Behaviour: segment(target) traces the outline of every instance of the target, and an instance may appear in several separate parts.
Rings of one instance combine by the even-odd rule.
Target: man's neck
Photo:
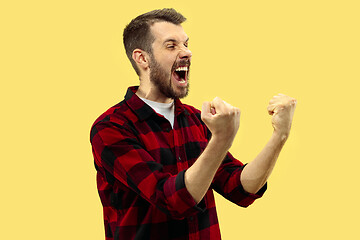
[[[170,103],[174,100],[172,99],[167,97],[158,91],[158,89],[151,84],[147,84],[141,80],[140,85],[136,93],[136,95],[142,98],[148,99],[148,100],[161,103]]]

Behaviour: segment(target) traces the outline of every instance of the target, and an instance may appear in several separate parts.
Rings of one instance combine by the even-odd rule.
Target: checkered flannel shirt
[[[195,239],[214,240],[221,239],[212,188],[227,199],[242,207],[247,207],[256,199],[262,196],[266,189],[266,184],[256,195],[245,192],[240,182],[240,176],[244,165],[228,153],[216,174],[210,188],[200,203],[196,203],[185,187],[184,178],[184,173],[196,160],[207,145],[211,133],[201,120],[200,111],[188,105],[182,104],[180,100],[175,100],[175,119],[173,129],[168,120],[158,114],[135,94],[137,87],[130,87],[123,101],[109,109],[98,118],[92,127],[90,136],[97,175],[97,186],[103,209],[106,239],[139,239],[144,240]]]

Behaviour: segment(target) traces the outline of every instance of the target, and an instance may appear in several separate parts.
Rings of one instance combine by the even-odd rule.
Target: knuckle
[[[276,106],[280,109],[283,109],[286,105],[287,104],[281,103],[280,103]]]

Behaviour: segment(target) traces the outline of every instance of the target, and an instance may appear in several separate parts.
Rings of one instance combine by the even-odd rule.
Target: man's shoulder
[[[201,118],[201,111],[193,106],[188,104],[182,104],[183,109],[185,114],[184,115],[188,120],[189,121],[193,122],[193,124],[200,126],[200,125],[204,125],[204,124]]]
[[[191,105],[182,103],[182,105],[186,111],[187,112],[190,114],[201,115],[201,111]]]
[[[127,105],[125,99],[109,108],[98,117],[94,122],[92,127],[99,124],[104,123],[115,123],[121,125],[125,124],[125,121],[126,123],[128,118],[127,116],[131,111]]]

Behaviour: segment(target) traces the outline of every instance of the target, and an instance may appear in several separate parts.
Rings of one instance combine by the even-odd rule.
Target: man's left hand
[[[274,130],[274,132],[278,134],[284,138],[287,138],[290,132],[293,117],[297,101],[296,100],[296,99],[290,97],[283,94],[278,94],[271,99],[267,108],[269,114],[272,115],[272,123]]]

